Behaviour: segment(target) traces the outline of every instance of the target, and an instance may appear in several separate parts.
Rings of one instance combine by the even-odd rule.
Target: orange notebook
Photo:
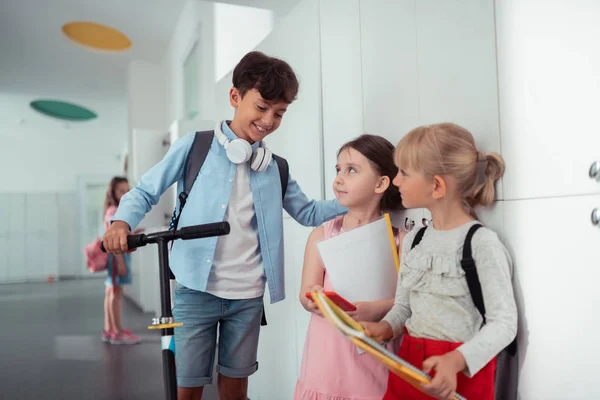
[[[365,335],[364,330],[360,324],[354,320],[343,311],[330,299],[321,292],[312,292],[312,296],[313,300],[328,322],[357,346],[385,365],[388,369],[409,383],[417,389],[421,390],[421,383],[429,383],[432,378],[421,370],[392,353],[383,346],[371,338]],[[466,400],[466,398],[456,393],[454,393],[454,400]]]

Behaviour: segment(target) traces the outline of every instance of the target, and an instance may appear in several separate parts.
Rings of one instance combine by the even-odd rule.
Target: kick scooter
[[[161,317],[153,318],[152,324],[148,329],[160,329],[163,367],[163,376],[166,400],[177,400],[177,389],[175,359],[174,328],[183,325],[174,321],[171,309],[170,274],[168,247],[168,243],[178,239],[187,240],[226,235],[230,233],[230,227],[228,222],[215,223],[184,227],[178,230],[164,231],[148,234],[129,235],[127,239],[128,248],[133,249],[154,243],[158,244],[161,304]],[[102,242],[100,249],[105,250]]]

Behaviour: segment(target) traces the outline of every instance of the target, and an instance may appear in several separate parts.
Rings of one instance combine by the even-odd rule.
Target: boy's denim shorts
[[[258,370],[257,352],[263,307],[263,296],[252,299],[233,300],[223,299],[205,292],[195,291],[177,283],[175,289],[173,315],[176,322],[182,322],[183,326],[174,328],[176,369],[178,386],[187,388],[204,386],[211,383],[217,343],[217,328],[219,333],[218,348],[218,362],[217,371],[222,375],[232,378],[246,378]]]

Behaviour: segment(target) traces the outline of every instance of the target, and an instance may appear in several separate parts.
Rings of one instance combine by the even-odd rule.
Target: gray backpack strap
[[[179,219],[187,198],[207,156],[211,146],[214,134],[214,131],[206,131],[196,132],[191,148],[186,158],[184,175],[183,177],[184,189],[178,196],[180,204],[179,211],[178,213],[176,208],[174,209],[169,230],[177,230]],[[170,279],[174,280],[175,278],[171,270],[169,271]],[[171,242],[171,249],[173,245],[173,242]]]
[[[211,146],[214,134],[214,131],[208,131],[196,132],[193,144],[187,157],[183,181],[184,183],[184,191],[179,195],[181,208],[182,208],[201,169],[205,161]],[[182,194],[185,196],[183,203],[181,203]]]
[[[274,154],[273,153],[273,157],[277,164],[279,172],[281,188],[282,192],[282,201],[285,197],[289,176],[289,165],[286,159],[283,158]]]

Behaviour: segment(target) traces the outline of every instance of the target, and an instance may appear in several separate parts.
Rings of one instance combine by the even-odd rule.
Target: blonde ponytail
[[[503,159],[498,153],[493,152],[491,153],[483,153],[483,161],[477,161],[477,163],[483,163],[483,176],[481,180],[484,182],[477,184],[472,195],[475,205],[488,206],[495,200],[495,182],[503,175],[505,166]]]

